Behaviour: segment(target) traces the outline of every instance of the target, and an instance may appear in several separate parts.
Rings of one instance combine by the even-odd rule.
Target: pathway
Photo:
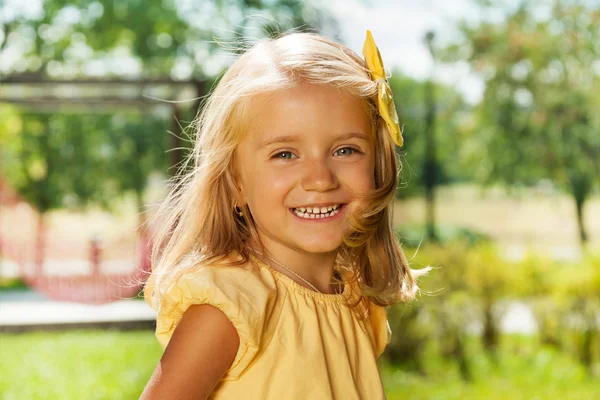
[[[92,305],[50,300],[41,294],[27,290],[12,290],[8,291],[0,291],[0,332],[20,332],[34,330],[60,330],[86,328],[149,329],[153,328],[156,314],[143,300],[121,300],[111,303],[100,305]]]

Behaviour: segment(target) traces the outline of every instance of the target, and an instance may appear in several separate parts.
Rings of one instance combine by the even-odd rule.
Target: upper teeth
[[[303,213],[311,213],[316,214],[323,213],[327,213],[340,207],[340,204],[334,204],[336,205],[331,205],[327,207],[305,207],[299,207],[295,209]]]
[[[334,215],[340,212],[340,204],[337,204],[326,207],[302,207],[294,208],[293,212],[300,217],[308,219],[316,219],[332,217]]]

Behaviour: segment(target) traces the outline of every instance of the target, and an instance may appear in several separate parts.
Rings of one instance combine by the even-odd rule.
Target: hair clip
[[[399,125],[399,120],[395,106],[392,91],[386,76],[381,55],[375,43],[370,30],[367,30],[367,34],[363,49],[363,53],[367,65],[370,71],[372,79],[378,83],[378,110],[380,115],[386,123],[389,132],[393,140],[399,147],[403,146],[403,141],[402,132]]]

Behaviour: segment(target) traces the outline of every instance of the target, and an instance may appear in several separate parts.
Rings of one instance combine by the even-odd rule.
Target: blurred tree
[[[217,75],[232,59],[225,54],[240,47],[242,38],[258,38],[279,33],[293,28],[302,30],[306,25],[317,29],[326,26],[333,31],[337,30],[335,19],[301,0],[221,0],[203,1],[163,0],[146,1],[132,0],[100,0],[92,1],[76,0],[40,0],[39,7],[19,7],[16,0],[0,2],[0,59],[4,59],[0,73],[43,73],[53,77],[98,76],[115,75],[146,78],[169,75],[177,79],[208,77]]]
[[[396,197],[403,198],[423,194],[425,189],[424,176],[419,171],[424,169],[426,143],[424,133],[426,126],[427,105],[424,96],[428,83],[404,76],[398,71],[394,71],[389,81],[393,91],[396,105],[405,140],[405,145],[400,152],[403,163],[400,184]],[[469,172],[463,170],[461,165],[457,161],[457,154],[461,146],[460,127],[468,116],[468,107],[459,93],[452,88],[440,84],[434,83],[431,88],[436,92],[435,111],[436,115],[435,136],[438,148],[434,186],[469,179]]]
[[[426,106],[424,138],[425,136],[425,158],[423,162],[423,172],[426,206],[426,230],[428,240],[432,242],[438,242],[439,240],[436,230],[435,217],[435,199],[436,173],[438,169],[437,148],[437,142],[435,133],[436,117],[436,99],[433,81],[436,61],[436,50],[434,44],[435,33],[430,31],[425,34],[425,41],[431,55],[433,62],[430,76],[425,85],[425,91],[424,95]]]
[[[435,216],[435,188],[439,185],[468,178],[456,160],[460,142],[458,127],[467,114],[467,106],[459,93],[449,87],[434,83],[431,79],[424,82],[420,82],[396,72],[389,79],[394,95],[401,126],[405,140],[405,145],[400,151],[402,162],[402,171],[396,194],[396,198],[406,198],[413,195],[425,195],[427,203],[426,227],[425,231],[428,241],[437,242],[441,239]]]
[[[473,142],[465,152],[480,180],[489,183],[497,181],[511,185],[516,183],[533,184],[544,178],[548,178],[571,195],[574,199],[580,239],[584,245],[588,238],[583,216],[585,202],[599,181],[600,171],[600,115],[597,111],[600,101],[598,64],[600,60],[600,9],[594,2],[557,0],[549,4],[521,1],[519,6],[513,9],[487,1],[477,1],[482,8],[481,15],[502,14],[506,17],[500,21],[483,21],[477,24],[463,23],[460,27],[462,41],[446,48],[444,59],[448,61],[467,61],[486,83],[483,99],[477,108],[476,120],[462,132],[471,136]]]
[[[42,213],[67,204],[76,207],[92,200],[102,203],[115,194],[99,183],[107,179],[106,167],[108,154],[105,147],[105,141],[102,133],[108,129],[108,117],[71,118],[70,114],[21,113],[14,116],[13,124],[20,128],[18,132],[2,139],[3,155],[2,171],[16,190]]]
[[[111,129],[107,136],[109,146],[114,153],[111,157],[114,161],[109,165],[111,177],[116,177],[115,182],[118,186],[118,192],[131,192],[135,195],[137,207],[140,212],[140,226],[144,221],[144,213],[142,212],[144,204],[144,194],[151,172],[166,171],[169,165],[169,156],[164,150],[168,145],[168,137],[165,133],[167,123],[163,118],[148,116],[143,112],[125,114],[121,113],[111,116]]]

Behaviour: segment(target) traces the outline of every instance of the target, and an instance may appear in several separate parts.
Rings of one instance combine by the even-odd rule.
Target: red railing
[[[101,304],[134,297],[139,293],[150,270],[150,259],[151,245],[147,231],[138,234],[132,232],[128,243],[115,242],[103,244],[98,238],[92,238],[87,245],[79,239],[76,243],[66,243],[66,240],[46,234],[43,222],[37,225],[36,239],[32,229],[28,229],[26,234],[17,235],[10,232],[11,228],[2,225],[5,221],[0,220],[0,238],[0,263],[4,263],[4,267],[9,265],[17,266],[17,271],[12,271],[11,276],[18,275],[28,286],[52,299],[92,304]],[[35,218],[28,209],[22,224],[35,225]],[[4,203],[4,211],[20,205]]]

